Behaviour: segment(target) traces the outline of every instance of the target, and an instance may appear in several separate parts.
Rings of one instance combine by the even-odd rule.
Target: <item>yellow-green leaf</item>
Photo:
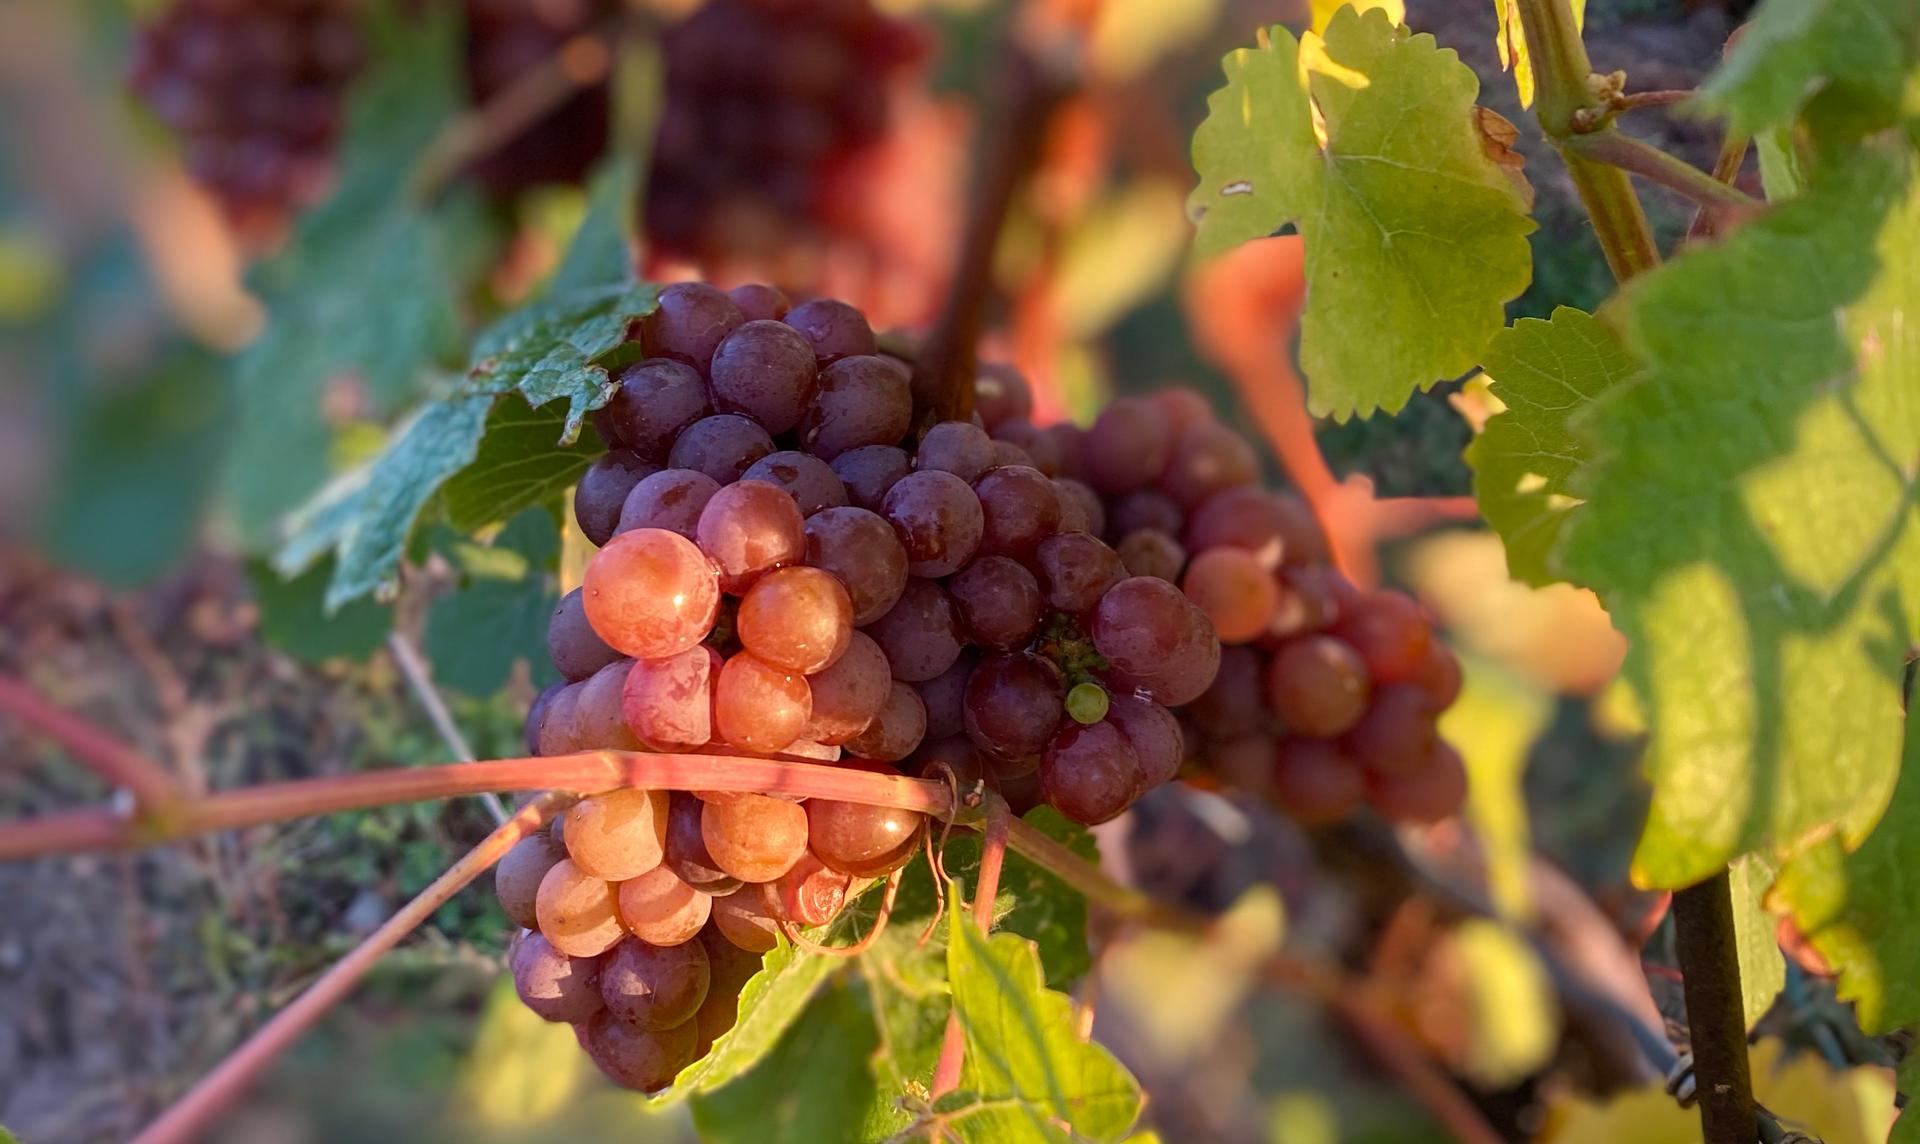
[[[1519,11],[1518,0],[1494,0],[1496,15],[1496,44],[1502,68],[1513,73],[1520,103],[1523,108],[1531,106],[1535,88],[1535,83]],[[1576,29],[1582,28],[1587,0],[1571,0],[1571,7]]]

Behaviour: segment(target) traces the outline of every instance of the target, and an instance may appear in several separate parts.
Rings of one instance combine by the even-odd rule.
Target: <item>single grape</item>
[[[783,488],[792,496],[804,517],[810,517],[826,508],[846,506],[849,502],[846,488],[826,463],[809,454],[789,450],[773,453],[757,461],[745,471],[742,479],[762,481]]]
[[[919,812],[814,798],[807,802],[811,851],[827,866],[853,877],[882,877],[905,865],[912,857],[920,841],[925,819]]]
[[[764,428],[750,418],[736,414],[719,414],[697,420],[676,438],[668,454],[667,462],[669,469],[691,469],[704,474],[721,486],[735,482],[756,462],[775,451],[774,443]]]
[[[710,924],[732,945],[741,950],[757,955],[772,950],[778,943],[781,931],[777,921],[771,916],[757,887],[745,886],[741,891],[714,901]]]
[[[585,1024],[580,1040],[589,1057],[608,1079],[625,1088],[651,1093],[667,1088],[682,1069],[693,1063],[698,1046],[698,1033],[692,1020],[671,1028],[654,1031],[644,1030],[618,1017],[612,1011],[601,1011]]]
[[[787,749],[800,738],[811,718],[811,693],[805,676],[767,663],[744,651],[729,658],[721,669],[714,688],[714,724],[719,737],[743,751],[769,755]]]
[[[1279,604],[1279,591],[1274,578],[1254,553],[1238,547],[1218,547],[1200,552],[1189,564],[1182,581],[1182,590],[1207,616],[1224,643],[1246,643],[1267,632]]]
[[[1265,643],[1276,644],[1294,636],[1326,630],[1340,614],[1339,594],[1335,586],[1339,574],[1324,566],[1288,567],[1281,568],[1278,584],[1280,589],[1279,601]]]
[[[1060,533],[1084,532],[1095,538],[1105,535],[1107,522],[1104,503],[1091,487],[1076,479],[1055,477],[1054,486],[1061,509]]]
[[[1326,564],[1330,558],[1330,551],[1324,534],[1312,510],[1305,501],[1295,495],[1283,493],[1274,495],[1274,503],[1280,525],[1282,540],[1282,559],[1287,566],[1297,567]]]
[[[1287,538],[1291,526],[1280,497],[1258,486],[1242,485],[1224,489],[1210,496],[1196,508],[1187,525],[1184,542],[1189,551],[1201,553],[1218,548],[1244,549],[1255,558],[1263,570],[1271,571],[1282,563],[1287,552]]]
[[[645,458],[663,459],[680,433],[696,421],[712,413],[704,378],[691,365],[665,358],[653,358],[630,365],[620,372],[614,395],[602,411],[603,419],[621,443]]]
[[[600,986],[607,1012],[635,1027],[656,1032],[688,1022],[704,1000],[710,984],[709,967],[704,947],[698,942],[687,941],[673,946],[654,946],[643,940],[623,940],[601,962]]]
[[[1155,529],[1138,529],[1125,535],[1115,548],[1130,576],[1149,577],[1172,583],[1178,579],[1186,561],[1185,551],[1170,535]]]
[[[1146,790],[1173,780],[1185,759],[1185,740],[1179,721],[1167,707],[1152,701],[1129,695],[1116,695],[1111,698],[1106,720],[1124,735],[1134,750]]]
[[[1185,514],[1179,505],[1164,493],[1152,488],[1145,488],[1124,495],[1114,500],[1108,519],[1108,535],[1120,539],[1140,529],[1152,529],[1176,538],[1182,533],[1185,523]]]
[[[977,749],[966,735],[959,734],[943,738],[926,740],[903,765],[908,773],[943,782],[952,781],[963,795],[978,784],[993,782]]]
[[[808,451],[830,462],[849,450],[865,446],[896,445],[906,434],[911,425],[912,405],[907,367],[895,359],[863,354],[838,360],[820,372],[814,398],[799,422],[799,438]]]
[[[711,856],[722,870],[744,882],[769,882],[791,869],[805,851],[808,841],[806,812],[799,804],[763,795],[743,793],[721,801],[704,802],[702,813],[702,835]]]
[[[963,647],[959,617],[949,594],[937,581],[915,578],[910,579],[898,602],[885,615],[864,629],[887,655],[895,678],[910,684],[934,679],[955,664]]]
[[[565,842],[572,863],[583,873],[611,882],[637,877],[660,864],[664,851],[669,803],[667,792],[627,788],[584,798],[566,811]]]
[[[1205,618],[1172,584],[1158,578],[1133,576],[1119,582],[1106,592],[1095,607],[1090,633],[1097,650],[1117,669],[1132,675],[1149,676],[1164,670],[1186,645],[1203,640],[1207,635]]]
[[[1036,459],[1023,448],[1009,441],[996,438],[993,442],[993,467],[1016,466],[1037,469]]]
[[[916,471],[897,482],[883,500],[882,514],[894,528],[908,556],[910,573],[917,577],[940,577],[950,575],[970,560],[981,543],[985,521],[982,505],[974,490],[958,477],[942,471]]]
[[[1076,616],[1089,611],[1110,588],[1126,577],[1127,569],[1118,553],[1090,533],[1082,532],[1063,532],[1041,542],[1036,551],[1034,563],[1047,606]]]
[[[1467,802],[1467,766],[1449,744],[1436,740],[1425,765],[1401,774],[1367,774],[1367,799],[1387,822],[1434,823],[1456,815]]]
[[[1034,575],[1018,562],[1006,556],[988,555],[976,558],[948,581],[948,589],[968,630],[977,644],[999,650],[1025,648],[1038,628],[1045,602]]]
[[[1145,788],[1145,780],[1131,741],[1111,724],[1103,721],[1088,726],[1070,722],[1049,742],[1038,771],[1047,802],[1066,817],[1089,826],[1107,821],[1122,813]]]
[[[712,477],[692,469],[666,469],[638,481],[623,504],[615,534],[646,528],[665,529],[693,540],[699,516],[720,486]]]
[[[1366,793],[1361,767],[1328,741],[1292,736],[1282,742],[1273,757],[1271,787],[1275,801],[1294,819],[1308,826],[1326,825],[1341,820],[1360,804]]]
[[[1065,689],[1058,669],[1050,661],[1025,652],[985,656],[971,675],[965,693],[964,718],[966,734],[985,755],[1000,761],[1031,759],[1042,753],[1063,718]]]
[[[1180,434],[1158,486],[1184,508],[1191,509],[1222,489],[1254,483],[1258,479],[1259,465],[1251,446],[1237,433],[1215,422],[1193,425]]]
[[[1214,421],[1213,411],[1206,398],[1197,391],[1187,387],[1171,387],[1157,391],[1147,398],[1177,437],[1192,426]]]
[[[545,831],[522,838],[502,857],[494,872],[496,894],[507,917],[514,924],[523,928],[532,928],[537,924],[536,901],[540,882],[551,868],[566,856],[562,848]]]
[[[978,657],[970,648],[962,653],[948,669],[932,679],[914,684],[926,707],[928,723],[927,738],[944,738],[964,734],[963,710],[965,686]]]
[[[823,509],[805,522],[805,561],[809,565],[834,575],[846,589],[852,603],[852,622],[856,625],[869,624],[886,614],[899,599],[908,581],[908,557],[890,523],[867,509],[848,507]]]
[[[1277,743],[1273,735],[1259,730],[1238,736],[1221,738],[1209,742],[1203,754],[1203,765],[1208,772],[1231,789],[1270,800],[1274,797],[1274,773]]]
[[[547,631],[549,655],[556,669],[569,681],[584,680],[609,664],[622,658],[621,653],[608,646],[588,621],[584,606],[582,589],[576,588],[562,597],[552,614]]]
[[[805,552],[804,520],[794,500],[776,485],[743,479],[716,492],[703,511],[696,528],[697,544],[720,573],[720,586],[730,594],[740,594],[763,574],[778,566],[797,562]]]
[[[1291,640],[1277,649],[1266,670],[1266,691],[1268,704],[1289,732],[1319,738],[1331,738],[1347,731],[1366,713],[1371,687],[1365,664],[1350,646],[1331,636],[1313,635]]]
[[[540,755],[539,734],[548,706],[556,695],[567,685],[564,681],[556,681],[542,690],[530,706],[526,719],[523,732],[525,749],[529,756]]]
[[[1179,650],[1154,672],[1136,676],[1116,669],[1109,672],[1109,680],[1116,690],[1129,691],[1168,706],[1183,706],[1196,700],[1211,686],[1218,672],[1222,647],[1204,616],[1196,610],[1191,618],[1198,637],[1182,645]]]
[[[1438,637],[1430,639],[1428,653],[1412,682],[1427,694],[1432,709],[1437,712],[1450,707],[1460,694],[1462,683],[1461,663]]]
[[[1061,512],[1058,497],[1051,480],[1035,469],[1020,464],[993,468],[973,484],[982,513],[983,525],[979,546],[981,551],[1013,556],[1020,559],[1028,559],[1040,543],[1059,531]]]
[[[658,471],[658,467],[623,449],[616,449],[597,459],[582,477],[575,491],[574,508],[576,521],[583,535],[595,546],[604,545],[614,535],[627,497],[640,480]]]
[[[596,957],[573,957],[559,951],[540,933],[532,932],[516,943],[510,954],[510,970],[518,996],[527,1008],[545,1021],[575,1023],[584,1022],[600,1011],[603,1005],[599,989],[600,962]]]
[[[686,943],[697,935],[708,919],[712,900],[709,894],[688,884],[663,864],[635,878],[621,882],[616,891],[617,909],[629,932],[650,946],[665,947]]]
[[[624,931],[618,916],[612,887],[604,880],[585,873],[571,859],[563,859],[550,868],[542,880],[536,896],[537,928],[558,951],[573,957],[594,957],[612,947]]]
[[[689,792],[674,792],[671,797],[666,843],[661,868],[669,869],[684,883],[716,898],[731,894],[740,887],[740,881],[720,869],[707,850],[702,829],[703,801]]]
[[[1343,741],[1346,752],[1371,773],[1390,775],[1406,774],[1426,764],[1437,740],[1434,712],[1428,694],[1418,687],[1407,684],[1389,684],[1375,689],[1367,712],[1346,734]]]
[[[971,484],[993,464],[993,442],[984,429],[970,422],[958,421],[943,421],[932,426],[922,438],[914,459],[916,469],[948,472]]]
[[[1391,591],[1376,591],[1363,596],[1357,607],[1343,611],[1330,631],[1358,652],[1372,678],[1381,683],[1398,683],[1411,681],[1418,676],[1425,665],[1433,638],[1431,628],[1417,603],[1402,593]]]
[[[831,922],[844,906],[851,880],[848,874],[829,867],[810,851],[801,857],[794,867],[774,881],[761,887],[769,913],[801,927],[823,926]]]
[[[896,682],[891,685],[886,701],[865,729],[845,743],[847,752],[859,758],[890,762],[906,758],[923,739],[926,727],[926,714],[924,705],[912,687]]]
[[[748,284],[731,289],[728,293],[747,321],[772,319],[776,320],[785,316],[791,305],[786,295],[774,286],[760,284]]]
[[[545,707],[537,733],[538,745],[537,754],[548,757],[568,754],[582,748],[577,740],[576,708],[582,684],[577,683],[564,686],[550,698]]]
[[[1009,365],[998,363],[983,363],[979,366],[975,386],[975,413],[989,431],[1010,418],[1028,418],[1032,415],[1033,401],[1031,391],[1023,377]]]
[[[714,404],[722,411],[749,415],[771,434],[781,434],[795,427],[807,405],[817,378],[813,347],[793,326],[774,320],[747,321],[732,331],[715,349],[709,374]]]
[[[690,751],[713,739],[711,711],[714,678],[719,669],[717,654],[703,644],[669,657],[634,661],[624,680],[620,706],[626,724],[649,749],[665,752]]]
[[[686,282],[670,285],[659,293],[656,310],[643,320],[641,326],[642,341],[650,354],[683,362],[705,373],[717,347],[726,336],[742,323],[743,317],[738,308],[723,292],[703,283]]]
[[[708,954],[710,982],[709,1001],[716,993],[735,998],[763,966],[761,953],[734,944],[716,923],[711,922],[699,933],[698,940]],[[765,907],[759,893],[739,895],[745,904],[758,908]]]
[[[815,567],[793,566],[775,570],[759,579],[742,597],[736,617],[736,635],[747,651],[773,666],[810,675],[826,669],[846,651],[853,633],[853,611],[851,597],[836,577]]]
[[[1200,731],[1209,741],[1225,741],[1251,734],[1262,727],[1267,716],[1262,657],[1255,651],[1244,646],[1223,647],[1221,662],[1213,683],[1188,709]]]
[[[913,461],[904,450],[892,445],[869,445],[847,450],[832,459],[831,468],[844,484],[851,504],[873,512],[880,511],[887,492],[902,478],[912,471]]]
[[[607,666],[580,684],[573,711],[575,747],[581,749],[634,751],[642,749],[642,744],[624,719],[624,684],[635,660],[623,660]]]
[[[873,331],[860,311],[844,302],[828,299],[813,299],[793,307],[784,317],[784,322],[799,332],[812,347],[822,368],[842,359],[858,355],[874,355],[877,351]]]
[[[1006,456],[1005,450],[1017,450],[1018,460],[1000,460],[999,464],[1020,464],[1032,467],[1050,477],[1059,474],[1065,459],[1061,453],[1061,443],[1055,436],[1024,418],[1014,418],[1002,422],[993,428],[992,439],[996,453]]]
[[[1109,495],[1123,494],[1148,485],[1159,477],[1172,456],[1173,444],[1168,421],[1149,401],[1139,398],[1123,397],[1107,403],[1088,431],[1084,457],[1088,479],[1093,487]]]
[[[867,728],[886,703],[893,684],[890,667],[884,652],[866,633],[854,631],[844,654],[829,667],[809,677],[812,717],[804,734],[807,739],[829,745],[844,744]]]
[[[1100,684],[1090,681],[1078,683],[1068,691],[1065,702],[1066,714],[1076,722],[1082,724],[1094,724],[1106,718],[1111,704],[1108,692]]]
[[[618,535],[588,561],[581,586],[584,614],[594,630],[610,647],[637,658],[657,658],[677,654],[700,643],[712,626],[718,608],[719,586],[706,556],[683,536],[660,529],[639,529]],[[780,500],[791,510],[791,502],[781,495]]]

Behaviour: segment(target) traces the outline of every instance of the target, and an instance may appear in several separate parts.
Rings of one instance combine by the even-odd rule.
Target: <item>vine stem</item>
[[[1752,1144],[1759,1124],[1752,1094],[1729,874],[1723,870],[1712,878],[1674,893],[1672,908],[1705,1144]]]
[[[975,924],[984,938],[989,934],[993,920],[995,904],[1013,819],[1008,804],[996,793],[988,795],[982,854],[972,910]],[[930,1090],[935,1099],[958,1088],[965,1053],[965,1033],[956,1008],[950,1011]],[[1050,839],[1036,830],[1032,832],[1050,843]]]
[[[537,830],[570,801],[572,796],[551,792],[521,808],[320,977],[284,1009],[278,1012],[135,1138],[133,1144],[186,1144],[199,1138],[269,1065],[360,981],[375,963],[446,902],[500,860],[517,841]]]
[[[934,397],[938,416],[945,421],[971,418],[977,367],[976,347],[982,330],[1000,236],[1016,193],[1040,155],[1046,126],[1065,88],[1048,66],[1021,43],[1011,14],[1006,18],[1003,77],[998,87],[1004,94],[975,182],[971,209],[961,239],[952,280],[939,316],[915,359],[915,391]]]
[[[1594,103],[1589,82],[1591,66],[1567,0],[1516,0],[1536,77],[1536,113],[1543,131],[1559,147],[1616,279],[1623,283],[1658,264],[1658,253],[1626,170],[1601,161],[1596,155],[1655,164],[1635,147],[1622,148],[1612,126],[1574,140],[1576,113]],[[1758,1123],[1749,1074],[1729,881],[1724,868],[1716,877],[1674,895],[1673,910],[1684,993],[1694,1051],[1703,1133],[1707,1144],[1752,1144]],[[1711,183],[1710,177],[1686,168]]]
[[[398,630],[390,632],[387,641],[388,649],[413,693],[443,742],[460,762],[474,762],[477,757],[431,678],[431,670],[412,641]],[[478,796],[496,825],[504,824],[511,815],[496,793],[490,791]]]
[[[1726,183],[1651,144],[1616,131],[1603,131],[1572,136],[1565,144],[1569,150],[1647,179],[1678,193],[1715,215],[1718,222],[1735,221],[1758,210],[1760,205],[1756,200]]]

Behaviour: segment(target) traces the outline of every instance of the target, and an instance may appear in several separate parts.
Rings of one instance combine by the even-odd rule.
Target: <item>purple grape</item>
[[[742,479],[763,481],[780,486],[792,496],[804,516],[810,517],[823,509],[848,505],[847,490],[827,463],[810,454],[789,450],[772,453],[757,461],[744,472]]]
[[[757,320],[742,324],[725,338],[714,351],[709,377],[714,403],[722,411],[749,415],[771,434],[783,433],[795,426],[806,408],[817,377],[812,347],[793,327],[775,320]]]
[[[894,527],[909,558],[909,569],[915,576],[938,577],[954,573],[972,557],[981,541],[985,521],[980,500],[970,486],[954,474],[937,471],[917,471],[901,479],[886,495],[881,512]]]
[[[904,450],[892,445],[871,445],[849,450],[832,459],[831,468],[844,484],[851,504],[877,513],[881,510],[886,493],[902,478],[913,470],[913,460]]]
[[[720,414],[698,420],[681,433],[672,445],[668,459],[669,468],[697,470],[723,486],[736,482],[753,463],[774,452],[774,443],[764,428],[750,418],[735,414]]]
[[[1064,715],[1064,685],[1058,669],[1052,663],[1036,655],[1024,652],[993,654],[982,659],[966,685],[964,709],[965,732],[988,758],[1003,761],[1033,760],[1039,756],[1053,736]]]
[[[914,577],[908,582],[898,602],[885,615],[864,629],[886,652],[895,678],[908,683],[924,682],[943,674],[959,657],[963,646],[959,620],[950,596],[938,582]]]
[[[720,486],[712,477],[692,469],[666,469],[644,478],[634,486],[623,505],[615,533],[645,528],[666,529],[693,540],[699,516]]]
[[[873,331],[860,311],[844,302],[828,299],[814,299],[795,306],[785,314],[784,321],[803,335],[814,351],[821,367],[856,355],[874,355],[877,351]]]
[[[977,644],[1002,651],[1025,647],[1039,626],[1044,604],[1040,588],[1032,573],[1012,558],[988,554],[977,558],[950,579],[947,586],[970,633]]]
[[[869,445],[893,445],[906,435],[911,423],[912,407],[907,368],[896,359],[867,355],[841,358],[820,372],[815,397],[799,421],[799,436],[807,450],[830,462],[846,451]]]
[[[622,444],[648,458],[663,458],[681,431],[711,412],[706,385],[698,371],[683,362],[665,358],[653,358],[632,365],[622,371],[613,397],[600,413]]]
[[[659,471],[658,467],[642,459],[638,454],[618,448],[597,459],[582,477],[575,491],[574,506],[576,521],[583,534],[595,547],[604,545],[616,532],[627,496],[642,479]]]
[[[716,348],[725,337],[743,322],[743,316],[732,300],[719,290],[703,283],[687,282],[667,286],[659,295],[657,309],[642,322],[642,340],[650,354],[683,362],[705,373]]]

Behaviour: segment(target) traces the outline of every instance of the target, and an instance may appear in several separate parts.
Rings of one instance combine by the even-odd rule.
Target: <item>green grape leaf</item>
[[[1324,39],[1308,32],[1300,42],[1279,26],[1264,32],[1259,47],[1232,52],[1224,61],[1228,83],[1209,98],[1209,114],[1194,136],[1193,156],[1201,181],[1188,200],[1202,255],[1296,224],[1304,237],[1308,293],[1300,353],[1314,413],[1338,417],[1402,408],[1414,390],[1467,372],[1504,322],[1503,306],[1530,282],[1530,220],[1516,188],[1484,149],[1473,116],[1479,82],[1453,51],[1438,48],[1433,37],[1399,28],[1383,11],[1342,9],[1329,23]]]
[[[1139,1118],[1142,1097],[1139,1085],[1104,1047],[1079,1039],[1070,999],[1045,987],[1038,953],[1032,942],[1007,932],[983,937],[956,894],[949,905],[947,962],[949,981],[966,1045],[958,1098],[974,1105],[998,1105],[993,1133],[977,1133],[963,1124],[954,1127],[964,1140],[1016,1140],[1065,1124],[1078,1136],[1099,1140],[1121,1140]]]
[[[394,433],[385,451],[368,466],[322,490],[295,518],[274,563],[285,575],[293,575],[323,552],[337,551],[338,566],[326,597],[329,609],[393,584],[417,519],[437,498],[457,529],[468,532],[554,498],[599,452],[597,438],[581,432],[585,416],[611,398],[610,368],[630,352],[629,334],[653,308],[658,288],[625,278],[630,260],[603,258],[595,250],[619,230],[605,215],[625,209],[608,195],[595,194],[595,207],[581,225],[564,263],[570,277],[481,334],[469,372]],[[592,283],[589,271],[622,274],[618,280]]]
[[[764,1057],[719,1092],[697,1092],[691,1098],[692,1118],[702,1140],[723,1144],[762,1144],[766,1141],[848,1141],[857,1139],[865,1107],[875,1084],[867,1060],[878,1046],[874,1023],[859,992],[841,979],[825,987]]]
[[[264,563],[249,562],[248,570],[260,616],[260,633],[267,643],[292,656],[313,663],[335,658],[365,659],[382,645],[393,624],[392,607],[366,599],[332,611],[324,607],[325,589],[333,570],[331,561],[325,559],[295,578],[283,579]]]
[[[1496,47],[1502,70],[1512,71],[1521,108],[1531,107],[1535,89],[1535,82],[1517,0],[1494,0],[1496,16]],[[1572,0],[1571,7],[1576,31],[1583,27],[1586,0]]]
[[[558,598],[556,573],[560,548],[558,522],[550,510],[532,506],[513,517],[489,545],[455,544],[446,553],[462,578],[457,589],[435,599],[428,609],[422,646],[440,683],[473,695],[490,694],[505,684],[517,662],[525,659],[538,686],[557,678],[546,654],[546,628]]]
[[[1580,505],[1567,489],[1570,476],[1593,458],[1590,447],[1573,431],[1569,420],[1602,394],[1633,377],[1637,367],[1614,333],[1591,315],[1563,306],[1549,320],[1522,319],[1495,335],[1486,350],[1482,365],[1492,383],[1491,392],[1506,408],[1487,420],[1483,431],[1466,449],[1465,456],[1474,473],[1474,492],[1483,515],[1504,540],[1510,575],[1535,587],[1560,579],[1547,564],[1565,523]]]
[[[1867,144],[1796,197],[1716,244],[1697,247],[1635,283],[1625,299],[1627,348],[1646,365],[1644,378],[1599,400],[1585,424],[1600,458],[1574,484],[1586,504],[1565,529],[1559,567],[1598,593],[1631,647],[1625,670],[1650,718],[1646,762],[1653,789],[1649,819],[1635,857],[1635,876],[1647,886],[1687,886],[1752,850],[1789,857],[1831,831],[1853,847],[1872,829],[1894,788],[1902,717],[1902,674],[1920,606],[1910,458],[1920,453],[1920,402],[1911,382],[1920,363],[1920,282],[1911,252],[1920,246],[1920,199],[1911,188],[1911,152],[1882,140]]]
[[[1767,907],[1767,895],[1779,871],[1765,854],[1747,854],[1729,864],[1729,879],[1745,1024],[1749,1030],[1768,1011],[1785,984],[1786,971],[1785,960],[1778,943],[1776,920]]]
[[[1696,102],[1703,111],[1728,117],[1730,132],[1749,137],[1790,120],[1808,99],[1822,89],[1843,89],[1883,124],[1897,115],[1910,70],[1920,55],[1920,7],[1907,0],[1766,0],[1741,30],[1739,42],[1700,89]]]
[[[741,1127],[760,1117],[790,1114],[765,1107],[765,1096],[748,1079],[782,1054],[787,1038],[855,1037],[873,1046],[862,1054],[865,1088],[836,1098],[855,1114],[858,1129],[819,1138],[884,1141],[911,1129],[922,1111],[952,1005],[948,979],[947,929],[934,911],[949,909],[922,855],[906,868],[887,923],[856,957],[845,959],[799,953],[783,943],[743,994],[738,1025],[718,1041],[709,1056],[680,1074],[673,1094],[706,1102],[707,1115]],[[1009,853],[996,897],[996,924],[1004,933],[1037,936],[1048,973],[1066,985],[1087,969],[1084,902],[1047,872]],[[809,936],[832,945],[851,946],[875,929],[884,899],[884,885],[874,884],[853,900],[829,928]],[[980,848],[977,835],[952,837],[943,850],[943,866],[956,885],[971,885],[977,876]],[[1092,855],[1091,834],[1050,811],[1035,811],[1028,821],[1084,855]],[[867,1030],[799,1031],[819,1018],[813,1010],[824,1003],[835,1007],[829,1022],[844,1027],[853,1010],[831,994],[851,993]],[[813,1116],[817,1113],[795,1107],[792,1116]],[[770,1066],[775,1073],[798,1064]]]
[[[377,63],[351,93],[337,193],[302,218],[288,247],[255,273],[253,284],[268,305],[267,327],[234,363],[239,422],[225,487],[243,538],[255,546],[270,542],[282,516],[323,486],[331,470],[336,424],[341,416],[383,420],[417,396],[434,369],[458,359],[460,278],[450,268],[466,265],[479,241],[480,217],[470,196],[455,192],[429,207],[411,191],[413,162],[460,104],[456,29],[450,18],[405,18],[379,7],[367,16]]]
[[[209,493],[217,477],[233,415],[232,395],[223,371],[203,352],[181,349],[138,377],[113,379],[72,377],[69,393],[76,406],[62,425],[64,447],[42,530],[49,554],[62,563],[85,570],[110,587],[129,587],[149,581],[190,552]]]
[[[1772,896],[1838,974],[1837,991],[1842,998],[1854,1001],[1862,1028],[1881,1032],[1920,1021],[1920,912],[1916,911],[1911,879],[1920,862],[1920,721],[1907,721],[1900,779],[1885,817],[1872,835],[1850,854],[1839,838],[1829,837],[1796,858],[1781,872]]]

